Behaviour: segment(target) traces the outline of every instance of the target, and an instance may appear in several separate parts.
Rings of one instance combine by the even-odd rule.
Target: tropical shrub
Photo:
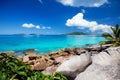
[[[26,65],[22,62],[17,59],[13,56],[8,56],[5,54],[0,54],[0,80],[67,80],[67,78],[60,73],[56,73],[53,75],[45,75],[43,74],[39,71],[35,71],[31,70],[29,65]]]

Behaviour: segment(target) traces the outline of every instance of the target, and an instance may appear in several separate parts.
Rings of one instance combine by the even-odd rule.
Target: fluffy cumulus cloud
[[[51,29],[51,27],[49,26],[45,26],[35,25],[31,23],[26,23],[22,24],[22,27],[26,28],[30,28],[43,29]]]
[[[31,23],[27,24],[28,23],[24,23],[22,26],[25,28],[31,28],[35,27],[35,25]]]
[[[57,0],[57,1],[66,6],[81,7],[79,6],[88,7],[99,7],[104,4],[109,2],[107,1],[109,0]]]
[[[40,29],[40,26],[38,25],[35,27],[38,29]]]
[[[103,32],[110,32],[111,30],[109,25],[101,24],[99,24],[95,21],[89,21],[83,18],[84,16],[84,14],[82,13],[78,13],[78,14],[74,16],[70,19],[67,20],[66,25],[66,26],[70,27],[71,26],[75,26],[79,28],[80,29],[88,28],[91,32],[94,32],[99,30]]]

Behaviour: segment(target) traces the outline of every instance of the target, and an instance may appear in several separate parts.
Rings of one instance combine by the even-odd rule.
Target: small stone
[[[29,65],[34,65],[35,61],[36,60],[31,60],[29,61],[28,62]]]
[[[73,52],[74,49],[72,48],[66,48],[64,52],[67,52],[69,55],[72,51]]]
[[[17,58],[19,61],[23,61],[23,57],[22,56],[18,56]]]
[[[29,57],[28,56],[24,56],[23,59],[24,64],[25,63],[29,61]]]
[[[0,54],[6,54],[8,56],[14,56],[14,51],[8,51],[6,52],[1,52]]]
[[[78,55],[79,55],[86,52],[86,50],[81,48],[76,48],[74,52]]]
[[[34,65],[30,65],[30,69],[33,70],[34,70]]]
[[[34,70],[41,70],[39,71],[46,69],[47,67],[47,66],[46,62],[39,62],[34,65]]]
[[[33,53],[36,53],[36,49],[32,48],[28,49],[26,49],[24,53],[26,55]]]

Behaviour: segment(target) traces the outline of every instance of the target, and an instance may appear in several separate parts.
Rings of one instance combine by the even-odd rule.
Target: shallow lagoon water
[[[27,49],[33,48],[37,50],[37,52],[42,54],[49,53],[49,52],[58,50],[62,48],[75,48],[82,47],[82,48],[86,46],[88,44],[94,45],[99,43],[100,41],[104,41],[105,39],[105,38],[98,36],[82,35],[24,35],[26,36],[18,35],[0,35],[0,52],[3,51],[9,51],[13,50],[14,51],[23,51]]]

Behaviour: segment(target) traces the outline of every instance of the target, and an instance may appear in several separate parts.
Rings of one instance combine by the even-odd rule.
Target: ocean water
[[[95,36],[81,35],[38,35],[40,36],[32,35],[28,35],[24,36],[20,35],[0,35],[0,52],[5,51],[12,51],[10,50],[17,51],[23,51],[27,49],[33,48],[37,50],[39,54],[42,53],[40,54],[45,54],[46,52],[46,54],[52,51],[54,51],[64,48],[73,48],[84,47],[88,44],[94,45],[100,43],[98,42],[103,41],[106,39],[104,38],[99,36]]]

